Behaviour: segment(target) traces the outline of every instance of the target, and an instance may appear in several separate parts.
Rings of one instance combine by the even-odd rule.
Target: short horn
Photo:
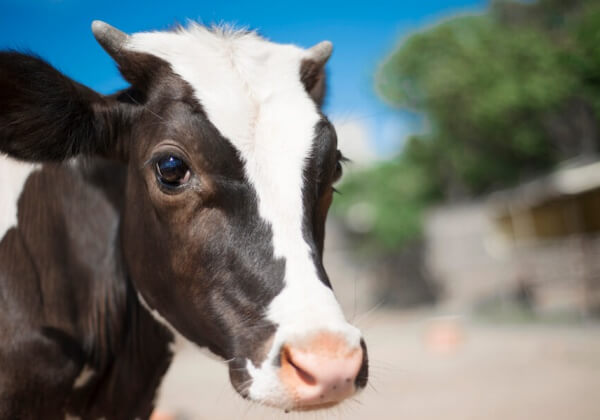
[[[91,26],[93,34],[96,39],[106,52],[116,59],[124,45],[130,36],[103,21],[94,20]]]
[[[307,50],[308,58],[318,64],[323,65],[328,60],[332,53],[333,47],[332,43],[329,41],[322,41]]]

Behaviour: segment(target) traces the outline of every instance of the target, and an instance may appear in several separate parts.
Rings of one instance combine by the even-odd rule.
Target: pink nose
[[[282,350],[281,357],[281,379],[294,399],[297,409],[308,409],[335,404],[354,394],[356,390],[355,382],[363,361],[363,349],[359,346],[352,348],[348,346],[343,338],[332,334],[322,333],[303,345],[285,345]]]

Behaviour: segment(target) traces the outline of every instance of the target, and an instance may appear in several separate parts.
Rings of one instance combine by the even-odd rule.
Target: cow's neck
[[[69,343],[69,355],[80,368],[73,384],[73,394],[69,401],[70,413],[113,418],[131,418],[145,415],[151,408],[155,390],[171,359],[168,343],[173,336],[138,303],[137,295],[128,278],[120,247],[120,210],[122,206],[125,167],[95,159],[87,161],[72,161],[61,165],[47,164],[38,168],[27,177],[18,202],[18,224],[9,228],[0,245],[0,259],[18,250],[23,255],[13,256],[13,263],[1,265],[6,282],[0,285],[4,294],[29,294],[13,297],[24,301],[19,309],[30,321],[21,328],[49,331]],[[99,412],[99,408],[119,407],[119,413]]]

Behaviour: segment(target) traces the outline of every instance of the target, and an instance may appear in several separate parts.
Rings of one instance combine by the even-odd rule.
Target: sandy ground
[[[385,419],[440,419],[449,420],[488,419],[600,420],[600,325],[495,325],[471,322],[460,318],[436,318],[425,314],[413,315],[380,311],[369,315],[356,323],[363,329],[368,343],[371,361],[370,385],[361,395],[341,406],[323,412],[287,414],[244,401],[236,395],[229,384],[225,366],[220,362],[211,359],[190,344],[183,343],[161,389],[158,406],[177,414],[178,419]]]

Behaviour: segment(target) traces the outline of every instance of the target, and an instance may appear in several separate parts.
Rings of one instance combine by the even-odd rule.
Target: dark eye
[[[185,184],[190,180],[191,174],[189,168],[185,162],[177,157],[173,156],[166,156],[159,159],[156,163],[156,173],[160,182],[167,187],[171,188],[175,188]]]
[[[346,159],[339,150],[338,150],[336,154],[336,164],[333,179],[334,182],[340,179],[342,175],[343,171],[343,166],[342,164],[347,161],[347,157]]]
[[[334,177],[336,180],[340,178],[342,174],[343,170],[342,164],[341,161],[337,161],[336,164],[335,173]]]

